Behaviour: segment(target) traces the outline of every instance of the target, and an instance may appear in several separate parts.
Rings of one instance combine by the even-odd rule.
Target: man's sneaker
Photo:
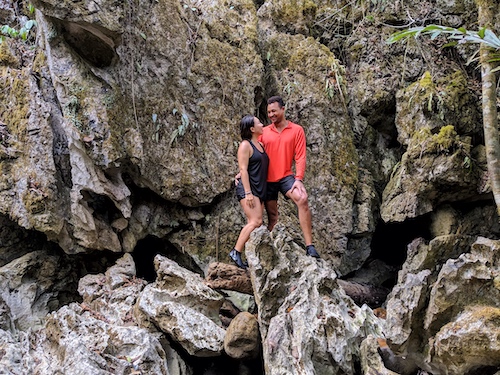
[[[310,245],[306,246],[306,254],[309,256],[317,258],[320,258],[320,256],[316,250],[314,246],[315,245]]]
[[[235,249],[233,249],[229,254],[230,257],[235,263],[238,267],[245,269],[248,267],[248,263],[242,261],[240,252]]]

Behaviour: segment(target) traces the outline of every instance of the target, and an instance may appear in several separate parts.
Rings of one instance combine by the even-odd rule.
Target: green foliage
[[[36,24],[36,20],[28,20],[19,30],[8,25],[4,25],[0,27],[0,44],[4,39],[5,37],[16,38],[20,38],[24,41],[28,40],[29,33]]]
[[[441,35],[443,35],[452,41],[445,46],[451,46],[464,43],[483,43],[492,48],[496,49],[500,49],[500,40],[493,31],[483,28],[478,31],[470,31],[463,28],[455,28],[437,25],[429,25],[424,27],[415,27],[392,34],[387,42],[390,44],[413,37],[417,37],[421,35],[430,35],[432,40]]]
[[[340,64],[338,60],[334,60],[331,65],[327,76],[325,80],[325,92],[328,98],[328,99],[332,100],[335,96],[335,92],[338,91],[340,98],[345,109],[347,110],[346,99],[346,84],[344,78],[345,72],[345,68]]]
[[[468,147],[462,142],[453,125],[447,125],[440,128],[439,133],[433,134],[429,128],[422,128],[416,131],[410,140],[408,147],[408,155],[414,158],[421,157],[426,154],[450,154],[456,151],[460,151],[467,155],[467,151]]]
[[[193,129],[197,129],[199,127],[198,123],[190,121],[189,117],[186,113],[182,113],[181,116],[181,122],[179,126],[172,133],[169,144],[171,147],[175,141],[179,138],[184,136],[185,135],[187,130],[190,125]],[[175,107],[171,114],[175,115],[178,114],[178,111]]]

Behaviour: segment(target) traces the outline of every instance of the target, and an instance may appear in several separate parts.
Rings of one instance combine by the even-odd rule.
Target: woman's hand
[[[246,202],[249,207],[252,208],[254,207],[254,197],[252,193],[246,193],[245,196]]]

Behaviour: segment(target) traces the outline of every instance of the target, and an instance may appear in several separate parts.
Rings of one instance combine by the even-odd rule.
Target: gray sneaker
[[[320,258],[320,256],[316,250],[314,246],[315,245],[310,245],[306,246],[306,254],[309,256],[317,258]]]
[[[229,254],[230,257],[235,263],[238,267],[245,269],[248,267],[248,263],[242,261],[240,252],[235,249],[233,249]]]

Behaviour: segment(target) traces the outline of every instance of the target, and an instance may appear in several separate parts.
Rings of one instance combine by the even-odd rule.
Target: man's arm
[[[297,132],[296,138],[294,159],[295,161],[295,175],[296,179],[302,180],[304,179],[306,164],[306,143],[305,132],[301,126]]]

